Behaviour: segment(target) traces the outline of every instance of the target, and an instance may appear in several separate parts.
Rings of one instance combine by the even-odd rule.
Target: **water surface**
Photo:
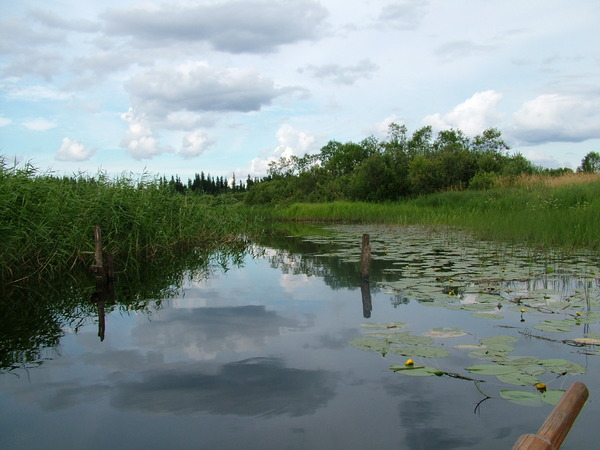
[[[61,328],[30,344],[40,351],[28,360],[24,351],[4,348],[2,353],[22,357],[0,374],[0,448],[32,448],[188,448],[251,449],[510,448],[521,434],[536,431],[553,406],[525,407],[500,398],[499,392],[507,388],[535,392],[534,386],[511,386],[491,376],[477,377],[464,369],[483,362],[456,346],[480,344],[480,339],[501,334],[518,337],[513,355],[565,359],[585,367],[585,374],[543,375],[550,389],[565,389],[574,381],[584,381],[591,391],[590,399],[562,448],[593,448],[598,437],[596,431],[599,360],[595,346],[575,347],[562,341],[600,332],[600,325],[589,322],[564,333],[547,333],[532,327],[542,321],[565,316],[568,312],[544,312],[538,302],[579,302],[585,293],[591,311],[598,309],[597,259],[592,255],[540,252],[474,241],[462,234],[441,230],[344,227],[333,230],[314,230],[311,237],[278,236],[260,243],[235,264],[214,265],[202,272],[183,272],[179,281],[163,287],[167,298],[138,298],[134,307],[120,298],[106,309],[101,341],[97,306],[83,297],[79,318],[56,318]],[[421,359],[427,364],[444,371],[485,379],[479,390],[472,381],[447,377],[412,377],[390,371],[390,365],[405,363],[405,356],[360,350],[348,343],[371,332],[364,324],[403,322],[410,333],[418,336],[436,327],[459,328],[468,333],[458,338],[437,339],[435,345],[448,350],[449,357]],[[360,282],[357,260],[363,231],[371,234],[374,259],[369,283]],[[517,292],[536,308],[523,313],[510,307]],[[483,303],[484,296],[494,298],[493,308],[478,310],[463,306]],[[477,312],[500,315],[494,319],[478,318]],[[460,286],[455,295],[449,295],[449,282]],[[469,283],[476,278],[482,282],[476,288]],[[553,340],[543,340],[530,335],[543,335]]]

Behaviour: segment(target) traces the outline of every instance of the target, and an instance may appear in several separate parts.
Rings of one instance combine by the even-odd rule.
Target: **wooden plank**
[[[582,382],[575,382],[568,389],[535,435],[533,434],[522,435],[513,446],[513,450],[555,450],[559,449],[569,432],[579,413],[583,407],[589,396],[588,388]]]

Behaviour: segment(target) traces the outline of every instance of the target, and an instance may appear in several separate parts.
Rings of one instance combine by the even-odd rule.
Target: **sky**
[[[577,168],[586,154],[600,149],[600,4],[594,0],[249,0],[175,1],[3,0],[0,22],[0,152],[6,163],[29,163],[41,170],[67,175],[86,173],[179,175],[183,180],[201,172],[240,179],[265,175],[270,162],[284,156],[318,152],[330,140],[358,142],[371,135],[384,140],[389,123],[405,124],[410,133],[429,124],[437,131],[456,127],[472,137],[491,127],[498,128],[513,153],[519,152],[539,166]]]

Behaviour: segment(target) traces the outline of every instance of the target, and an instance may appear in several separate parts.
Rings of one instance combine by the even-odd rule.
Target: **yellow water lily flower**
[[[521,309],[520,312],[523,313],[527,311],[525,309]]]
[[[408,359],[407,361],[406,359],[405,366],[413,366],[414,364],[414,360],[412,359]]]
[[[534,386],[536,387],[538,391],[543,392],[541,393],[545,392],[547,387],[546,384],[542,383],[538,383]]]
[[[577,311],[576,314],[577,316],[581,316],[583,314],[581,312]]]

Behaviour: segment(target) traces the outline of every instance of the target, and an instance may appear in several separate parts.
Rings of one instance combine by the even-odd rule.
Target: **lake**
[[[464,232],[441,228],[340,226],[302,227],[261,239],[243,254],[214,256],[201,270],[180,270],[176,276],[165,277],[159,289],[146,292],[122,290],[102,308],[89,299],[89,286],[72,294],[78,303],[67,302],[63,292],[53,307],[3,310],[5,322],[15,329],[1,331],[3,369],[0,375],[0,449],[202,448],[211,449],[406,449],[510,448],[522,433],[536,433],[561,393],[575,381],[585,382],[591,394],[562,448],[595,448],[600,435],[595,428],[599,412],[597,397],[600,385],[599,255],[479,241]],[[368,282],[358,276],[362,234],[370,234],[373,260]],[[543,394],[534,384],[547,385]]]

